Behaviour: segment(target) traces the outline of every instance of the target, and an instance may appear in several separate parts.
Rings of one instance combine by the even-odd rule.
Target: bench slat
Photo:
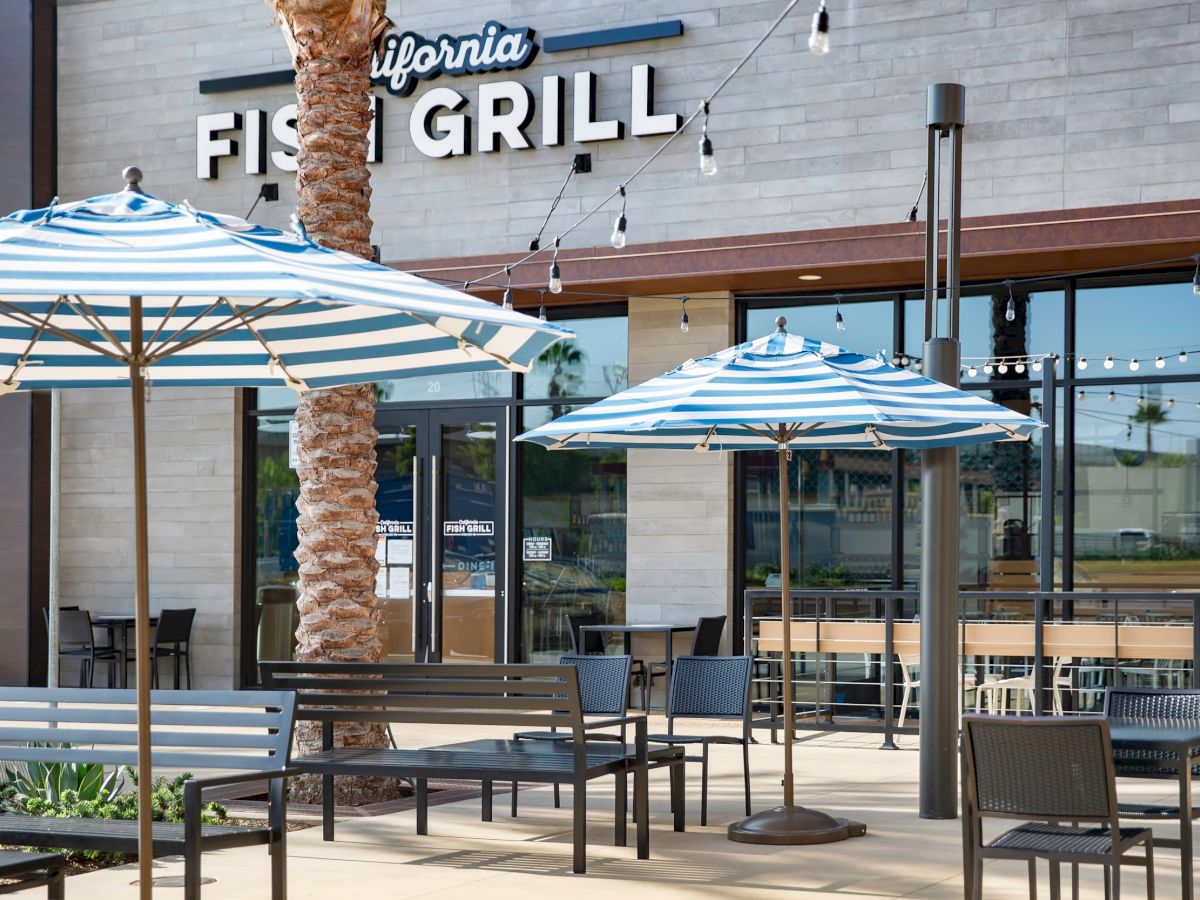
[[[289,701],[285,691],[173,690],[151,690],[151,704],[155,706],[194,706],[267,707],[282,708]],[[6,687],[0,688],[0,701],[8,702],[93,704],[104,705],[136,705],[136,693],[135,689]]]
[[[70,819],[12,815],[0,815],[0,841],[19,846],[54,846],[69,849],[86,849],[116,853],[137,853],[138,820]],[[265,826],[204,825],[200,826],[202,849],[217,849],[268,843],[270,830]],[[182,852],[184,845],[184,828],[183,824],[153,822],[153,852],[155,856],[174,855]]]
[[[531,664],[462,664],[440,663],[432,664],[410,663],[343,663],[329,662],[311,663],[292,661],[259,661],[262,670],[276,676],[308,673],[314,676],[341,675],[370,676],[374,674],[393,677],[419,677],[432,676],[436,678],[451,677],[486,679],[498,678],[561,678],[576,670],[570,665]]]
[[[278,756],[251,756],[233,753],[164,751],[152,749],[151,758],[153,766],[184,770],[205,769],[237,769],[251,771],[260,771],[280,768],[282,761]],[[82,748],[69,749],[21,746],[0,747],[0,760],[34,762],[99,763],[115,766],[126,765],[137,766],[137,750]]]
[[[0,742],[24,743],[29,742],[86,744],[91,745],[137,745],[137,731],[130,729],[99,729],[8,727],[0,727]],[[152,743],[157,746],[206,748],[251,749],[275,749],[279,744],[279,737],[264,732],[248,733],[209,730],[203,731],[168,731],[153,729],[151,735]],[[5,753],[0,747],[0,758]]]
[[[562,696],[565,682],[558,680],[445,679],[431,676],[421,678],[403,677],[353,678],[283,676],[274,678],[273,683],[297,692],[358,692],[385,695],[389,693],[443,695],[525,695],[543,697]]]
[[[452,710],[422,710],[409,713],[404,710],[318,709],[297,709],[297,719],[305,721],[360,722],[471,725],[487,725],[524,729],[556,726],[564,731],[572,728],[572,719],[578,725],[578,716],[566,717],[562,713],[502,712],[485,712],[475,713]]]
[[[556,711],[561,715],[573,711],[573,706],[566,697],[560,696],[556,698],[464,695],[454,696],[437,695],[387,694],[372,695],[364,694],[300,694],[297,698],[297,708],[306,711],[311,707],[360,708],[380,707],[388,709],[445,709],[450,706],[465,711],[519,710],[540,711]]]
[[[0,691],[0,722],[67,722],[120,725],[136,725],[136,707],[83,708],[38,706],[9,707],[4,705],[6,691]],[[265,728],[278,729],[285,720],[284,714],[277,712],[253,712],[202,710],[175,710],[151,709],[151,724],[203,728]]]

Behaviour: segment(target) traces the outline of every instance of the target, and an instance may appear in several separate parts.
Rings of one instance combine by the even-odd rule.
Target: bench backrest
[[[153,767],[185,771],[204,769],[271,771],[288,765],[295,709],[295,696],[287,692],[244,691],[157,690],[151,692],[151,756]],[[137,766],[136,694],[131,690],[0,687],[0,761],[87,763]],[[35,742],[53,746],[30,746]]]
[[[264,688],[297,691],[297,719],[324,722],[365,722],[515,726],[519,728],[581,728],[583,721],[576,667],[569,665],[486,664],[482,665],[430,664],[312,663],[280,661],[260,663]]]

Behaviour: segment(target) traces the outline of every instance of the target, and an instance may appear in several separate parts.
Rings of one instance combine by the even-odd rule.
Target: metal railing
[[[1011,697],[1013,711],[1074,713],[1096,711],[1109,684],[1167,687],[1199,686],[1196,661],[1200,656],[1200,592],[1028,592],[966,591],[958,594],[960,704],[1008,713]],[[918,734],[912,720],[919,716],[919,676],[913,662],[920,659],[917,591],[799,589],[790,592],[793,622],[793,713],[796,728],[883,733],[885,746],[892,746],[895,734]],[[783,723],[779,592],[765,588],[745,591],[744,652],[754,658],[754,727],[771,729],[774,742]],[[899,709],[908,693],[905,727],[898,725]]]

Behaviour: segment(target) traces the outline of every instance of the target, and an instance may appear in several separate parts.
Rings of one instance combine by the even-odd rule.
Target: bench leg
[[[702,780],[701,789],[702,793],[701,800],[701,813],[700,822],[701,826],[707,826],[707,796],[708,774],[708,744],[706,740],[702,745]]]
[[[415,781],[417,808],[417,835],[428,835],[428,803],[427,778],[417,778]]]
[[[491,779],[482,780],[481,815],[482,822],[489,822],[493,821],[493,783]]]
[[[679,832],[685,832],[685,764],[682,759],[677,762],[672,763],[669,768],[670,778],[671,804],[674,820],[674,831]]]
[[[48,867],[47,872],[47,896],[48,900],[65,900],[64,873],[64,864],[55,864]]]
[[[185,855],[184,892],[184,900],[200,900],[201,872],[201,855],[198,838],[194,842],[188,840],[185,832]]]
[[[627,846],[627,774],[619,771],[615,776],[614,823],[614,846]]]
[[[322,807],[323,841],[334,841],[334,776],[326,773],[322,778]]]
[[[584,874],[586,870],[586,835],[587,829],[586,806],[586,779],[576,778],[574,782],[573,801],[573,872],[577,874]]]
[[[511,785],[511,817],[516,818],[518,814],[518,782],[513,781]]]
[[[642,812],[636,823],[637,843],[637,858],[642,859],[649,859],[649,824],[648,795],[648,768],[640,765],[635,771],[634,778],[634,805]]]
[[[286,878],[286,785],[283,779],[273,779],[269,787],[269,798],[271,802],[272,821],[270,823],[272,830],[272,839],[269,847],[271,871],[271,900],[286,900],[287,891]]]

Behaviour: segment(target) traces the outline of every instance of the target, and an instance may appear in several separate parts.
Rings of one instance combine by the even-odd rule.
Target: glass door
[[[385,411],[377,413],[377,506],[379,510],[376,557],[380,564],[375,588],[381,614],[382,657],[387,662],[494,662],[503,637],[504,605],[504,491],[506,435],[500,411],[483,409]]]

